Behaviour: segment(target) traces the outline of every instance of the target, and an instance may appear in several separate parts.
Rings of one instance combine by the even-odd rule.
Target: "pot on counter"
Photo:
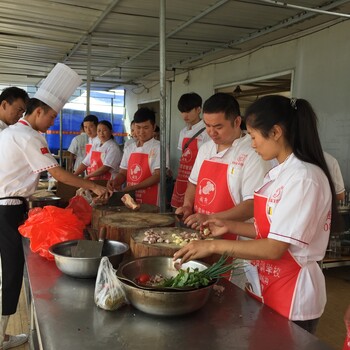
[[[133,280],[141,274],[146,274],[153,275],[160,274],[164,277],[169,277],[177,275],[177,271],[174,266],[174,262],[172,257],[157,256],[152,257],[144,257],[127,262],[120,266],[117,272],[117,277],[122,275],[123,279],[119,279],[130,303],[136,308],[146,313],[161,316],[172,316],[181,315],[193,312],[203,307],[207,302],[213,287],[217,280],[214,281],[207,286],[189,290],[159,291],[138,287],[130,283],[125,279]],[[190,261],[182,265],[183,270],[188,267],[203,270],[207,268],[207,264],[197,261]]]
[[[83,278],[92,278],[96,277],[102,256],[107,256],[116,270],[123,259],[125,253],[129,250],[129,246],[126,244],[118,241],[106,240],[104,242],[101,256],[97,257],[72,257],[72,248],[74,249],[78,245],[78,240],[70,240],[55,244],[49,248],[49,252],[54,256],[57,267],[64,273],[72,277]]]

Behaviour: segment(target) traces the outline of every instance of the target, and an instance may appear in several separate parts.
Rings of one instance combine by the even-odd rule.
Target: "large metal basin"
[[[80,278],[92,278],[96,277],[100,262],[101,257],[91,257],[87,258],[77,257],[72,257],[72,248],[76,247],[79,240],[71,240],[58,243],[49,248],[50,253],[54,256],[57,267],[64,273],[70,276]],[[125,253],[129,250],[129,246],[125,243],[112,240],[106,240],[105,239],[101,256],[107,256],[115,269],[117,269],[122,260]]]
[[[176,291],[160,291],[144,289],[133,285],[125,280],[119,279],[123,286],[127,297],[131,304],[136,308],[146,313],[157,315],[166,316],[183,315],[198,310],[206,304],[210,295],[214,282],[211,285],[192,290]],[[141,274],[146,273],[151,275],[160,274],[165,277],[175,276],[178,273],[174,266],[174,260],[170,257],[143,257],[126,263],[120,266],[118,270],[117,275],[133,280]],[[200,270],[206,269],[209,266],[199,261],[191,261],[182,265],[182,269],[187,267],[196,268]]]

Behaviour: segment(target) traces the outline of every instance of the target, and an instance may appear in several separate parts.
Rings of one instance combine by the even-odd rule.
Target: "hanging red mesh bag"
[[[83,237],[84,223],[74,214],[72,209],[65,209],[54,206],[46,206],[43,208],[35,208],[29,211],[28,218],[23,225],[19,226],[19,231],[21,235],[30,239],[30,247],[32,251],[50,260],[55,260],[48,250],[51,245],[68,240],[82,239]]]
[[[86,225],[88,225],[91,223],[92,211],[92,207],[84,197],[80,195],[75,196],[69,200],[69,205],[65,208],[71,208],[76,216]]]

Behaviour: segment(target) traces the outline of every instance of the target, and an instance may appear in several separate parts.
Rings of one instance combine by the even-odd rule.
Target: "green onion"
[[[229,264],[226,264],[229,257],[226,255],[222,255],[218,261],[206,269],[201,271],[197,267],[190,272],[190,268],[184,269],[180,269],[175,277],[167,278],[162,282],[161,286],[164,287],[196,287],[207,286],[212,280],[217,279],[222,277],[222,275],[238,267],[242,267],[241,263],[234,262]]]

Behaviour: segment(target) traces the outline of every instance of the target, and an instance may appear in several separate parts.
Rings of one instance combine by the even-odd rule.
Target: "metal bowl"
[[[115,269],[117,269],[123,258],[125,253],[129,250],[128,244],[112,240],[105,240],[104,243],[101,257],[84,258],[80,257],[72,257],[72,248],[76,247],[79,240],[70,240],[65,242],[57,243],[49,248],[49,252],[54,256],[57,267],[64,273],[70,276],[80,278],[93,278],[97,276],[97,274],[100,262],[102,256],[107,256]]]
[[[152,275],[160,274],[164,277],[169,277],[177,275],[177,271],[174,266],[174,262],[172,257],[165,257],[145,257],[133,260],[120,266],[117,272],[117,276],[122,276],[123,280],[119,279],[123,286],[127,297],[131,304],[136,308],[146,313],[155,315],[168,316],[183,315],[197,310],[204,306],[208,300],[213,286],[217,282],[215,281],[210,285],[192,290],[177,291],[160,291],[145,289],[133,285],[125,280],[124,278],[135,280],[140,274],[145,273]],[[200,271],[205,269],[209,266],[199,261],[191,261],[182,265],[182,268],[198,268]]]

